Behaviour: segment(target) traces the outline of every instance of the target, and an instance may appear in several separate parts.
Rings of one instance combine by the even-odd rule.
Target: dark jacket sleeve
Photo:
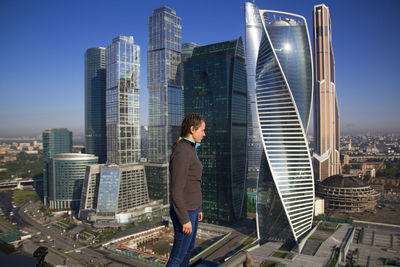
[[[179,221],[182,225],[190,221],[188,214],[186,210],[184,198],[184,189],[186,185],[187,181],[189,168],[190,164],[190,154],[188,155],[184,149],[178,147],[173,153],[171,157],[170,165],[171,179],[170,191],[172,204]]]

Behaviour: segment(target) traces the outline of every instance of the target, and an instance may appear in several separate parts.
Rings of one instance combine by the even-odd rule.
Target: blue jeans
[[[194,247],[198,225],[199,213],[199,209],[191,210],[187,210],[192,226],[192,234],[187,235],[182,232],[182,226],[178,220],[177,216],[172,206],[171,206],[170,210],[170,214],[174,229],[174,242],[172,250],[166,267],[185,267],[189,266],[189,262],[191,253]]]

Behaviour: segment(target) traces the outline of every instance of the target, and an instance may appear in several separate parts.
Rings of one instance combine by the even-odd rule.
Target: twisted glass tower
[[[311,49],[307,26],[305,18],[298,15],[276,11],[260,10],[254,4],[247,2],[245,11],[246,15],[247,67],[248,72],[249,96],[254,95],[254,101],[250,109],[255,111],[256,124],[252,124],[258,131],[262,148],[257,189],[257,231],[261,243],[270,240],[279,240],[283,241],[292,240],[298,242],[299,238],[311,228],[312,224],[314,200],[314,188],[312,166],[306,136],[310,115],[313,86],[313,79]]]

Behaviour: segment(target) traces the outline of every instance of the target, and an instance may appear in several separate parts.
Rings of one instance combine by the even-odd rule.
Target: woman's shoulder
[[[175,147],[173,150],[173,154],[176,153],[187,152],[188,154],[191,150],[191,143],[190,145],[187,141],[181,140]]]

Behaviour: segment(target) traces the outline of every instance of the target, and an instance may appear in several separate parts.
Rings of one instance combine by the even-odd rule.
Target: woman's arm
[[[183,225],[190,222],[189,216],[186,210],[184,196],[184,189],[186,185],[190,163],[189,155],[180,147],[178,147],[173,153],[171,157],[170,166],[171,181],[170,188],[171,197],[172,205],[178,218],[179,222]]]

